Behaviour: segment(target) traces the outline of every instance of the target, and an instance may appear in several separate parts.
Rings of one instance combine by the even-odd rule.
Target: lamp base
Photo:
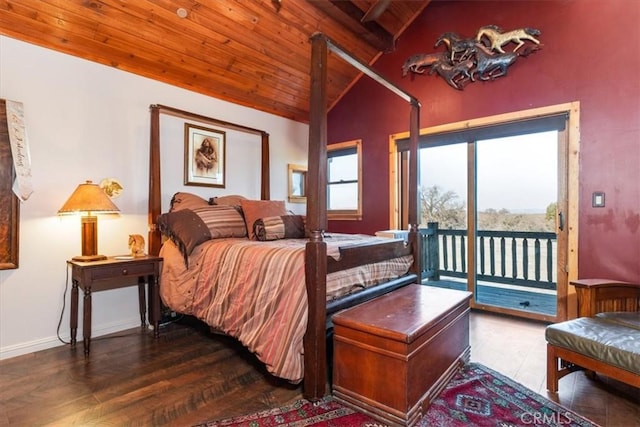
[[[86,262],[90,262],[102,260],[106,260],[107,258],[106,256],[102,255],[82,255],[80,256],[76,256],[72,258],[73,261]]]

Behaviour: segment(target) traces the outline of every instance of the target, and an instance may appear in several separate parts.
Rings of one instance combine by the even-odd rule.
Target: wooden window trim
[[[357,173],[358,198],[357,209],[351,210],[330,210],[328,200],[327,203],[327,218],[330,220],[362,220],[362,140],[360,139],[331,144],[327,146],[327,158],[331,157],[330,153],[333,151],[338,151],[353,148],[355,148],[358,160]]]

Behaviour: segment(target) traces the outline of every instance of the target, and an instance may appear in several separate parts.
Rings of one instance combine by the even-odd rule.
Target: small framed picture
[[[225,132],[220,130],[210,129],[185,122],[185,148],[184,161],[185,165],[184,180],[185,185],[216,187],[225,188]]]

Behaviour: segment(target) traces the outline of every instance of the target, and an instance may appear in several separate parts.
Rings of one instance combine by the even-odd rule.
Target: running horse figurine
[[[434,47],[438,47],[442,43],[444,43],[450,53],[450,59],[451,63],[455,63],[459,61],[463,61],[471,56],[475,47],[475,39],[464,39],[454,32],[446,32],[439,36],[435,43]],[[456,54],[460,54],[457,57]]]
[[[504,54],[505,52],[501,47],[508,43],[512,42],[517,43],[517,45],[512,52],[516,51],[525,44],[524,40],[528,40],[538,45],[541,43],[533,36],[538,36],[542,33],[540,30],[532,28],[523,28],[507,32],[503,32],[497,25],[488,25],[479,28],[476,38],[476,42],[481,42],[483,37],[487,38],[490,44],[490,49]]]
[[[446,61],[446,56],[441,52],[437,53],[423,54],[416,54],[409,57],[404,63],[402,67],[402,76],[405,77],[409,71],[420,74],[424,73],[425,68],[430,67],[435,64],[442,61]]]
[[[473,81],[473,74],[471,71],[474,66],[474,62],[471,58],[458,62],[454,65],[449,64],[445,61],[440,61],[432,65],[429,75],[431,75],[436,72],[451,86],[456,89],[462,90],[467,79]]]
[[[478,43],[476,45],[476,68],[471,73],[471,80],[473,80],[476,72],[481,80],[492,80],[500,76],[506,75],[508,67],[515,62],[519,54],[515,52],[501,53],[494,53],[482,44]]]

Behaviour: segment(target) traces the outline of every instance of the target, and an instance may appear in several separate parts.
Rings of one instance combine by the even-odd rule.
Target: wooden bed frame
[[[308,299],[308,325],[304,340],[304,375],[303,394],[305,398],[313,400],[321,398],[327,394],[328,369],[326,333],[333,313],[409,284],[418,282],[421,270],[420,256],[414,256],[414,263],[406,276],[330,303],[326,303],[326,279],[328,273],[413,253],[420,254],[417,219],[418,215],[417,192],[419,116],[420,104],[417,99],[384,78],[365,64],[359,61],[325,36],[319,33],[312,36],[310,113],[307,184],[307,227],[311,235],[305,249],[305,277]],[[341,249],[341,258],[337,261],[328,257],[326,244],[323,240],[323,234],[327,227],[326,196],[327,173],[326,169],[327,143],[327,62],[329,50],[339,57],[399,96],[410,104],[410,135],[409,180],[411,187],[409,194],[409,225],[408,244],[397,240],[367,248],[352,247]],[[151,105],[151,126],[149,188],[149,254],[159,255],[162,237],[156,226],[156,218],[162,213],[161,198],[160,148],[160,113],[216,124],[262,135],[262,168],[261,199],[269,199],[269,135],[263,131],[220,121],[159,105]]]

